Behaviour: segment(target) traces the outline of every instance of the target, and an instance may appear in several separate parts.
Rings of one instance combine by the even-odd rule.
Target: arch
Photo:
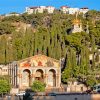
[[[48,86],[55,87],[56,87],[56,73],[55,69],[50,69],[48,72]]]
[[[44,82],[44,71],[41,69],[37,69],[35,73],[35,80],[40,80],[38,81]]]
[[[53,68],[51,68],[47,71],[50,72],[48,71],[53,71],[56,75],[57,71],[57,70]]]
[[[22,73],[22,82],[23,86],[28,87],[31,85],[31,71],[28,69],[24,69]]]
[[[27,72],[31,73],[32,72],[28,69],[24,69],[23,72],[27,71]]]
[[[0,66],[0,75],[2,75],[2,68]]]

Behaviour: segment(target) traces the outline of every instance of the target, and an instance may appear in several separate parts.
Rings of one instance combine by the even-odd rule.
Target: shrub
[[[6,80],[0,80],[0,94],[7,93],[9,92],[11,87],[8,81]]]
[[[34,92],[41,92],[45,91],[46,84],[36,80],[37,81],[34,81],[31,87]]]

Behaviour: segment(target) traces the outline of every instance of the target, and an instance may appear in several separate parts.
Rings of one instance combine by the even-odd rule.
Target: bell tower
[[[87,21],[86,29],[86,33],[89,34],[89,26]]]

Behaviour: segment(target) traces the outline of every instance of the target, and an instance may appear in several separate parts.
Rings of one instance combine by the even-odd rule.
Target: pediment
[[[40,55],[37,55],[24,59],[20,61],[19,62],[19,66],[22,67],[59,67],[60,66],[59,61],[59,60],[54,59],[50,57],[48,57],[44,55],[38,54]]]

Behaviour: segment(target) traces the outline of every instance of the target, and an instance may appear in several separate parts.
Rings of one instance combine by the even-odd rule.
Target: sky
[[[90,9],[100,10],[100,0],[0,0],[0,14],[4,14],[8,13],[13,12],[23,13],[25,11],[25,7],[32,6],[46,6],[50,5],[51,6],[55,6],[56,8],[60,8],[60,6],[66,5],[72,7],[80,7],[78,8],[83,7],[88,7]]]

